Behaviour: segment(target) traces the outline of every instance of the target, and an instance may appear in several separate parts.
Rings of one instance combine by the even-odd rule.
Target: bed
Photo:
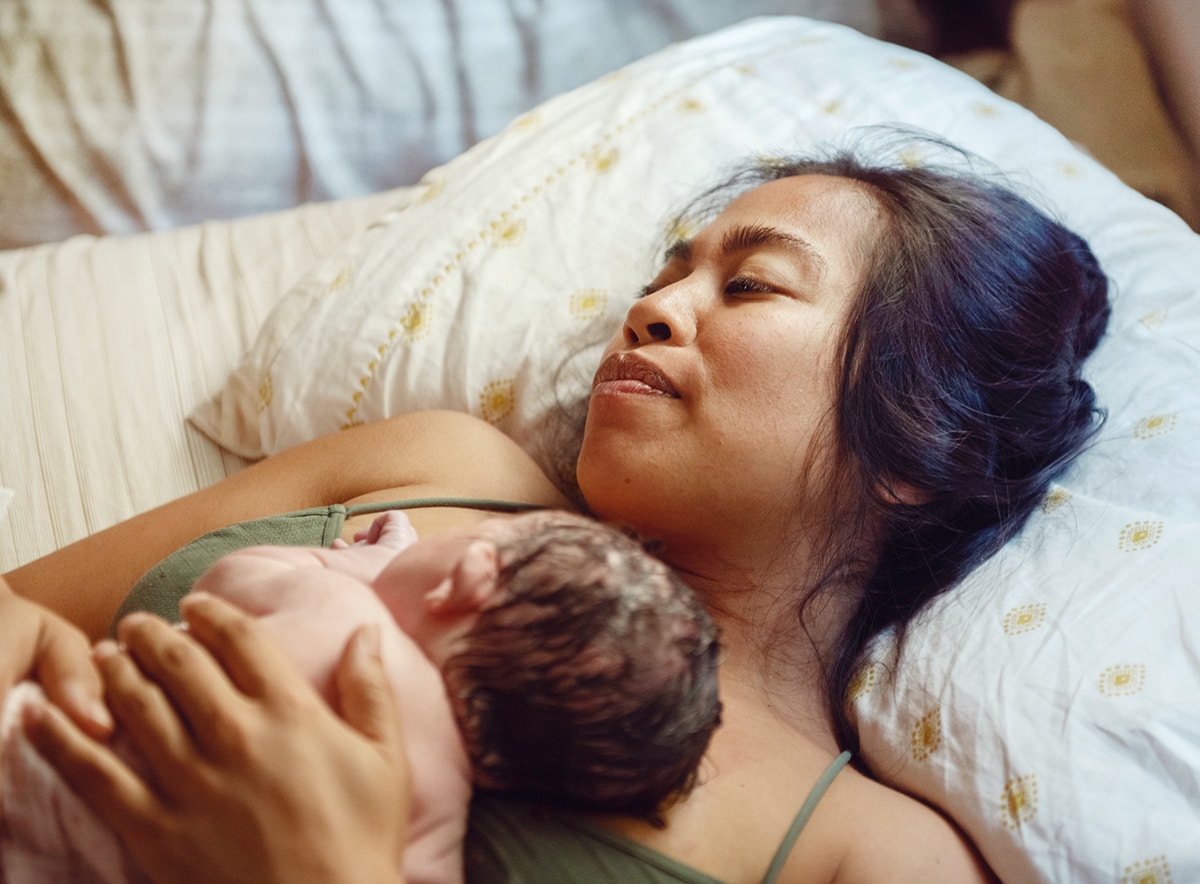
[[[1109,415],[1102,433],[1014,542],[920,618],[895,662],[885,636],[852,691],[865,756],[879,776],[939,807],[959,823],[1003,881],[1183,881],[1200,879],[1200,483],[1194,444],[1200,424],[1200,237],[1168,208],[1137,193],[1056,130],[952,67],[840,25],[801,18],[760,18],[671,46],[536,107],[412,186],[249,218],[126,236],[85,237],[0,253],[0,484],[16,493],[0,523],[0,567],[5,570],[136,512],[219,479],[254,459],[320,434],[401,411],[433,407],[466,410],[495,424],[541,460],[557,426],[556,404],[586,383],[588,361],[657,262],[654,248],[674,208],[742,157],[790,155],[814,144],[854,142],[882,124],[916,127],[961,144],[1089,240],[1113,282],[1114,320],[1086,371]],[[911,164],[939,158],[933,147],[906,143],[893,160]]]

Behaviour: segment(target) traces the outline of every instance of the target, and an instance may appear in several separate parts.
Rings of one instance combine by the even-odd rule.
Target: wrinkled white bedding
[[[3,0],[0,11],[0,248],[58,240],[75,233],[126,233],[281,209],[309,201],[358,196],[410,183],[551,95],[570,89],[677,40],[705,33],[751,15],[786,12],[846,23],[870,34],[877,31],[875,0],[405,0],[188,0],[96,3],[89,0]]]

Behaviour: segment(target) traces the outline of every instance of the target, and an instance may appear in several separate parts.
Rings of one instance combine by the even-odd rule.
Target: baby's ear
[[[442,615],[472,614],[482,609],[496,594],[498,587],[498,554],[494,544],[485,540],[475,540],[469,544],[451,574],[425,596],[430,613]]]

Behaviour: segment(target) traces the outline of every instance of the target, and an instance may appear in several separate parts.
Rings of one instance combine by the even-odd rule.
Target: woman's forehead
[[[845,240],[856,240],[876,233],[883,216],[881,204],[869,186],[851,179],[827,175],[799,175],[768,181],[738,196],[715,220],[712,227],[721,227],[727,224],[745,223],[747,218],[787,230],[797,228],[810,239],[839,238]]]
[[[769,181],[739,195],[693,239],[680,241],[667,250],[666,259],[681,258],[688,263],[704,257],[715,258],[733,252],[754,252],[754,247],[746,245],[748,231],[754,234],[748,238],[772,245],[787,243],[790,249],[802,253],[825,276],[845,282],[858,279],[885,230],[885,214],[882,202],[869,185],[851,179],[826,175],[800,175]]]

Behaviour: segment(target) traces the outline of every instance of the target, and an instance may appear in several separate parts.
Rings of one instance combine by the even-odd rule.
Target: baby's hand
[[[378,545],[400,552],[419,540],[416,532],[404,511],[390,510],[377,517],[370,526],[354,535],[355,545]]]

